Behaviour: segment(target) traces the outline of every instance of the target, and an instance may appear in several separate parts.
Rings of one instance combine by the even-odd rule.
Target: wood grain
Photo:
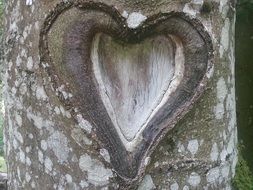
[[[173,90],[171,84],[172,81],[177,79],[179,83],[183,76],[184,68],[184,58],[182,44],[174,39],[173,36],[158,36],[146,39],[140,43],[136,44],[127,44],[113,40],[110,36],[102,34],[98,34],[95,38],[91,55],[96,79],[99,85],[99,91],[107,111],[123,143],[128,151],[133,151],[138,142],[141,137],[141,133],[149,121],[155,114],[157,107],[161,107],[166,101],[169,95]]]

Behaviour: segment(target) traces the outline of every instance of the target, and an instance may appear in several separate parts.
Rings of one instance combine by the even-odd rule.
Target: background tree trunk
[[[8,168],[9,189],[119,189],[119,180],[110,163],[110,156],[106,150],[97,144],[90,132],[94,127],[85,125],[81,120],[76,123],[69,112],[58,99],[50,79],[40,67],[39,44],[40,30],[46,17],[61,0],[28,0],[24,1],[10,0],[5,3],[5,61],[6,66],[5,85],[5,106],[6,110],[5,149]],[[151,157],[143,179],[135,188],[142,189],[169,189],[173,190],[182,189],[231,189],[231,180],[235,173],[235,167],[237,160],[237,139],[235,105],[234,52],[235,1],[226,0],[203,1],[199,0],[160,0],[156,1],[146,0],[133,1],[123,0],[106,0],[102,2],[116,7],[121,14],[138,12],[147,17],[160,12],[183,11],[200,20],[210,34],[214,48],[214,64],[208,88],[194,107],[168,134],[157,147]]]

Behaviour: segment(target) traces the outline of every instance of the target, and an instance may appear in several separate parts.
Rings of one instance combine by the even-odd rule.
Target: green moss
[[[241,148],[239,148],[239,152],[238,161],[236,168],[236,174],[233,180],[233,185],[236,190],[253,190],[253,176],[251,172],[249,167],[248,167],[247,163],[242,156],[242,154],[240,152]]]
[[[213,8],[213,6],[210,0],[205,0],[203,3],[202,7],[201,8],[201,13],[205,14],[206,13],[207,14],[211,12]]]

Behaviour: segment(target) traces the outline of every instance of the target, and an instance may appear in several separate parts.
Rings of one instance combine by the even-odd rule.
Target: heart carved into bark
[[[59,96],[61,100],[71,112],[74,118],[79,114],[94,126],[96,135],[101,145],[109,151],[113,168],[122,179],[128,182],[134,181],[140,177],[145,169],[145,158],[150,155],[158,143],[163,137],[190,109],[202,93],[206,85],[208,69],[212,66],[211,60],[212,56],[212,40],[199,21],[190,18],[183,13],[176,12],[159,14],[148,18],[139,26],[135,28],[128,27],[126,19],[114,8],[101,3],[85,2],[78,2],[74,3],[60,3],[47,18],[41,31],[40,45],[41,65],[48,64],[47,70],[56,88],[64,84],[74,97],[66,98]]]

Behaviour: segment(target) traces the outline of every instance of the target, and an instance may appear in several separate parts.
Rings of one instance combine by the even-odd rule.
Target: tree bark
[[[145,162],[140,173],[138,164],[132,166],[137,160],[130,161],[122,155],[130,155],[119,148],[118,141],[109,136],[103,138],[104,132],[99,132],[95,125],[106,125],[107,120],[103,116],[100,106],[103,102],[95,108],[100,111],[95,114],[91,109],[87,115],[81,114],[89,109],[96,94],[86,90],[83,98],[82,88],[89,89],[92,84],[88,84],[70,73],[72,65],[68,69],[64,68],[65,60],[78,58],[68,47],[77,48],[76,41],[69,41],[79,35],[84,39],[86,27],[92,27],[94,23],[83,21],[85,25],[80,29],[78,23],[71,23],[72,18],[78,19],[78,12],[71,8],[64,10],[76,2],[84,3],[87,1],[33,0],[20,1],[13,0],[5,2],[5,114],[5,149],[8,171],[8,189],[141,189],[169,189],[173,190],[182,189],[232,189],[231,181],[235,173],[235,167],[237,160],[237,140],[235,102],[234,53],[235,0],[210,1],[194,0],[160,0],[156,1],[146,0],[135,1],[123,0],[105,0],[98,9],[91,6],[91,17],[104,15],[98,22],[103,24],[112,23],[119,18],[126,18],[127,28],[136,28],[147,19],[147,24],[152,14],[176,12],[188,24],[188,28],[180,27],[190,33],[202,36],[209,34],[213,48],[213,65],[205,76],[208,80],[206,90],[197,101],[192,101],[194,107],[177,123],[175,127],[167,132],[160,143],[141,158]],[[120,52],[121,45],[115,45],[110,39],[105,37],[102,43],[103,47],[108,44],[117,47],[111,52],[107,49],[99,51],[106,55],[101,59],[107,61],[110,56],[115,58]],[[131,43],[135,35],[130,32],[127,34],[115,34]],[[76,104],[69,104],[68,100],[73,97],[78,99],[77,94],[80,98]],[[177,20],[175,26],[169,24],[171,32],[177,34]],[[69,33],[63,30],[64,26],[72,24],[73,28]],[[124,176],[135,176],[138,172],[136,179],[131,181],[125,180]],[[119,25],[111,24],[107,29],[115,30]],[[194,56],[197,61],[201,59],[200,50]],[[113,16],[107,20],[107,13],[110,8]],[[106,68],[102,75],[115,71]],[[94,122],[87,122],[86,118],[93,117]],[[189,47],[183,44],[186,56]],[[78,75],[84,74],[74,66]],[[90,51],[81,46],[84,54]],[[113,141],[111,150],[107,141]],[[88,12],[81,20],[85,20],[89,16]],[[117,159],[123,162],[116,167]],[[194,37],[191,42],[186,40],[185,42],[195,44]],[[152,42],[146,41],[142,48]],[[151,145],[159,141],[152,139]],[[99,11],[105,4],[106,10]],[[67,36],[65,41],[60,38],[65,35]],[[190,92],[195,95],[195,87]],[[79,103],[86,99],[87,104]],[[48,52],[48,61],[44,57]],[[165,44],[157,47],[165,48]],[[49,67],[55,68],[48,72]],[[60,60],[57,65],[54,60]],[[78,86],[78,79],[82,85]],[[53,60],[50,66],[49,59]],[[130,163],[129,168],[124,166]],[[195,67],[193,63],[189,68]],[[139,76],[131,73],[133,77]],[[79,108],[84,111],[79,113]],[[48,45],[48,49],[42,48]],[[70,85],[65,81],[70,81]]]

